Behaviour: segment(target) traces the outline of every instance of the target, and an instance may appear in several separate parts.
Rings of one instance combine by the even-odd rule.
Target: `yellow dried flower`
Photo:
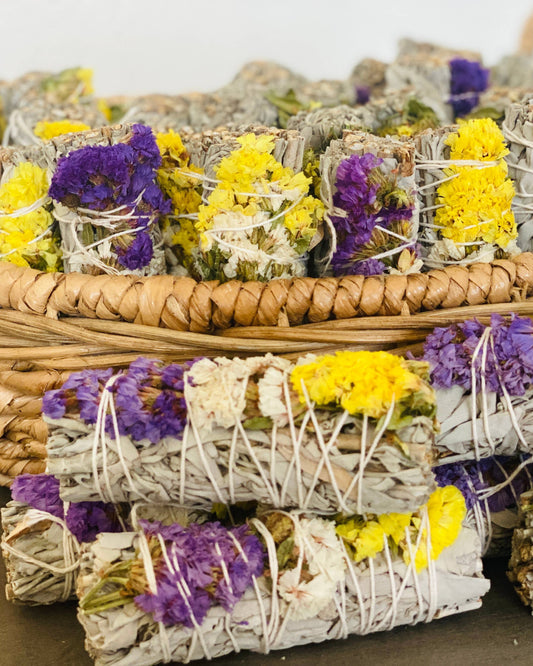
[[[42,121],[38,122],[34,129],[34,134],[43,141],[47,141],[55,137],[70,133],[85,131],[91,128],[83,122],[74,122],[67,120],[62,120],[60,121]]]
[[[478,241],[493,244],[504,249],[518,236],[515,219],[511,207],[515,191],[512,181],[507,176],[507,166],[503,158],[508,153],[503,135],[493,119],[472,119],[461,124],[457,132],[450,134],[445,143],[451,146],[450,160],[497,161],[497,165],[484,167],[453,165],[444,170],[445,177],[450,179],[441,183],[437,190],[436,203],[440,206],[435,212],[435,223],[440,229],[440,235],[456,243],[474,243]]]
[[[407,362],[397,356],[384,352],[357,351],[357,352],[344,351],[320,357],[315,361],[295,366],[291,374],[292,384],[302,403],[306,402],[302,386],[304,384],[311,400],[320,406],[339,405],[351,414],[367,415],[373,418],[380,418],[387,412],[393,401],[399,402],[415,391],[419,391],[423,382],[419,376],[409,370]]]
[[[51,214],[42,206],[37,209],[22,215],[10,217],[0,217],[0,251],[1,259],[20,266],[37,268],[49,271],[57,270],[60,265],[60,252],[56,242],[51,233],[46,233],[54,222]],[[45,170],[29,162],[23,162],[16,166],[10,179],[0,185],[0,210],[9,214],[31,206],[45,196],[48,190],[48,178]]]

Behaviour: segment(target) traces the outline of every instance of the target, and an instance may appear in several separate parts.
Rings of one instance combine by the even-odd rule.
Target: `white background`
[[[31,70],[57,70],[78,64],[94,68],[96,93],[101,95],[152,92],[172,93],[214,89],[228,82],[245,61],[255,59],[273,59],[312,78],[345,78],[359,59],[370,56],[389,62],[394,57],[398,38],[404,36],[481,51],[488,65],[516,49],[523,22],[533,9],[533,0],[351,0],[110,0],[0,0],[0,78],[9,79]]]

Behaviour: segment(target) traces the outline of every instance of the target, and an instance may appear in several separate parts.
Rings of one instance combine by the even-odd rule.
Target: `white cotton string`
[[[20,110],[16,109],[11,112],[2,140],[2,146],[7,148],[14,128],[17,127],[25,135],[23,143],[28,144],[41,144],[42,142],[34,133],[33,128],[28,125],[25,120],[23,115]]]
[[[482,409],[482,413],[484,428],[484,432],[492,455],[494,455],[496,451],[496,443],[492,438],[490,431],[488,416],[488,404],[486,380],[486,370],[487,356],[489,341],[493,344],[493,338],[492,331],[489,327],[489,332],[485,338],[481,350],[482,355],[481,362],[481,387]],[[475,358],[473,356],[472,363],[474,365]],[[493,357],[494,359],[494,349],[492,345]]]
[[[177,168],[173,170],[183,175],[185,175],[191,178],[203,181],[207,183],[216,185],[224,183],[225,181],[218,179],[209,177],[204,174],[185,170],[183,169]],[[227,190],[232,194],[239,196],[267,198],[279,198],[283,196],[283,193],[272,193],[250,192],[238,192],[231,190]],[[271,181],[267,184],[272,185],[279,184],[280,181]],[[213,190],[212,186],[208,185],[203,188]]]
[[[266,618],[266,612],[263,597],[260,590],[256,576],[252,574],[252,582],[254,589],[257,598],[261,623],[263,639],[263,653],[268,654],[270,650],[267,621]],[[230,530],[228,533],[233,542],[235,547],[247,565],[249,564],[249,559],[238,540]]]
[[[439,225],[431,223],[419,222],[419,226],[430,229],[441,231],[447,227],[442,226],[444,225]],[[469,225],[465,227],[462,227],[462,230],[465,231],[471,229],[478,228],[480,223],[476,223],[478,224]]]
[[[227,504],[227,500],[224,496],[214,477],[213,473],[207,459],[204,449],[203,443],[190,410],[187,407],[187,412],[189,415],[190,423],[194,438],[200,458],[207,476],[214,490],[219,502],[225,505]]]
[[[53,223],[46,228],[43,232],[36,237],[20,246],[9,251],[5,253],[0,253],[0,258],[8,257],[15,253],[20,251],[38,242],[50,234],[54,225]],[[0,229],[0,233],[9,233]]]
[[[353,563],[345,548],[344,553],[344,559],[356,593],[359,610],[360,619],[359,632],[357,632],[362,634],[366,625],[366,615],[365,600],[363,597],[356,573],[355,572]]]
[[[98,406],[97,417],[95,425],[91,453],[91,462],[93,481],[96,490],[102,502],[110,501],[116,504],[107,471],[107,448],[105,444],[105,435],[106,400],[104,391],[101,396]],[[100,472],[98,464],[98,454],[101,440],[103,442],[101,447],[102,463],[102,471],[108,492],[107,496],[105,493],[100,482]]]
[[[472,437],[475,453],[475,459],[479,461],[480,459],[480,450],[477,423],[477,373],[475,363],[481,349],[486,342],[491,333],[491,328],[487,327],[481,336],[472,355],[471,368],[471,421]]]
[[[180,468],[179,491],[179,500],[180,504],[184,505],[186,501],[185,488],[186,490],[187,461],[186,454],[187,450],[190,422],[188,409],[187,411],[187,418],[182,437],[182,445],[180,459]]]
[[[108,388],[103,391],[107,390],[108,398],[107,397],[109,408],[110,408],[117,452],[121,465],[130,488],[134,496],[137,496],[149,503],[150,499],[134,484],[133,479],[130,473],[129,466],[126,461],[122,449],[122,442],[114,401],[114,397],[112,391]]]
[[[330,482],[338,502],[340,510],[349,514],[349,509],[346,504],[338,485],[336,477],[333,470],[328,452],[321,429],[306,387],[302,378],[301,383],[301,389],[305,398],[306,404],[315,430],[318,447],[322,456],[321,460],[325,464],[329,477]],[[301,505],[300,495],[304,494],[299,492],[299,505]],[[301,485],[301,475],[298,481],[300,487]]]
[[[533,464],[533,454],[531,456],[522,461],[513,471],[508,477],[505,481],[486,489],[480,491],[478,495],[481,499],[486,499],[491,496],[499,492],[510,484],[523,469],[528,465]]]
[[[329,440],[325,448],[325,453],[319,460],[305,499],[303,505],[301,505],[303,509],[307,508],[313,496],[320,473],[324,465],[325,460],[325,456],[329,456],[331,449],[336,445],[338,436],[347,419],[349,416],[348,410],[344,410],[341,416],[337,420],[337,422]]]
[[[390,610],[373,629],[375,631],[379,631],[385,628],[390,615],[390,621],[388,625],[388,631],[395,627],[397,617],[399,596],[396,586],[395,575],[387,535],[383,533],[383,550],[387,564],[387,571],[389,578],[391,594],[390,599],[391,603]]]
[[[395,400],[393,395],[391,403],[381,425],[377,430],[375,434],[374,439],[366,455],[364,449],[366,442],[363,442],[363,437],[361,437],[361,456],[358,470],[344,494],[343,501],[348,498],[357,483],[357,505],[356,512],[362,514],[362,502],[364,471],[366,466],[371,459],[379,443],[391,420],[395,406]],[[366,415],[362,418],[367,418]]]
[[[149,546],[146,536],[142,529],[138,531],[139,551],[144,569],[149,590],[152,595],[157,595],[158,590],[156,577]],[[158,622],[159,636],[162,650],[164,663],[169,663],[172,659],[169,639],[166,627],[162,622]]]
[[[494,457],[494,462],[503,474],[504,478],[504,482],[509,479],[509,474],[501,463]],[[515,502],[518,507],[519,504],[519,498],[516,492],[516,490],[513,484],[509,482],[509,487],[513,496]]]
[[[423,510],[421,529],[422,530],[425,523],[426,526],[426,551],[428,574],[428,582],[429,602],[426,620],[425,621],[426,623],[431,622],[434,618],[437,610],[438,592],[438,581],[436,571],[435,563],[432,557],[431,528],[427,507],[426,505]]]
[[[279,569],[277,557],[276,546],[271,533],[266,527],[263,522],[253,517],[250,523],[262,536],[267,548],[272,587],[271,594],[271,614],[267,630],[264,636],[267,652],[271,649],[273,638],[277,632],[280,619],[280,614],[278,592],[277,588],[278,584]]]
[[[445,169],[451,166],[466,167],[476,168],[480,169],[498,166],[501,164],[501,160],[486,161],[478,160],[427,160],[421,159],[415,163],[415,169],[428,169],[432,170],[437,169]]]
[[[35,211],[38,210],[47,204],[50,199],[49,195],[45,194],[30,205],[17,209],[11,212],[0,210],[0,219],[7,218],[18,218]]]
[[[420,193],[428,189],[432,189],[441,184],[452,180],[456,178],[461,174],[455,172],[454,174],[439,179],[435,179],[435,180],[429,183],[417,187],[417,192]]]
[[[533,479],[530,473],[528,466],[527,466],[523,468],[528,478],[530,486],[533,486]],[[522,456],[520,456],[522,462],[524,461],[524,457]],[[527,459],[529,460],[529,456]]]
[[[373,559],[368,557],[368,569],[370,576],[370,606],[369,611],[368,624],[364,632],[363,631],[364,635],[368,634],[373,628],[374,621],[375,617],[376,607],[376,574]]]
[[[122,374],[118,373],[110,378],[104,386],[99,402],[92,449],[92,468],[94,485],[102,501],[117,504],[109,476],[107,456],[108,452],[108,436],[106,432],[106,416],[110,410],[118,457],[125,477],[132,493],[149,503],[150,499],[135,485],[123,452],[112,388]],[[101,447],[102,463],[102,473],[107,493],[103,491],[99,476],[100,472],[98,464],[98,451]]]
[[[482,544],[482,556],[486,553],[490,543],[492,532],[490,513],[487,500],[480,499],[479,494],[475,487],[471,478],[463,465],[462,471],[470,491],[476,498],[471,511],[474,517],[476,529]],[[478,477],[483,484],[484,482],[483,476],[477,464],[477,471]],[[484,509],[480,508],[482,504]]]
[[[304,430],[311,416],[309,410],[305,413],[299,435],[297,436],[294,422],[294,418],[292,409],[291,396],[287,378],[288,374],[286,370],[283,375],[283,394],[288,415],[288,422],[293,450],[293,455],[288,467],[286,475],[281,488],[280,499],[282,503],[284,503],[289,481],[293,466],[295,466],[295,473],[297,488],[299,506],[302,506],[303,500],[302,473],[300,459],[300,447],[303,436]]]
[[[501,374],[501,369],[498,363],[495,363],[495,365],[504,399],[514,430],[523,446],[527,449],[529,449],[529,444],[524,436],[516,415],[512,401],[512,400],[506,388],[504,379]],[[492,336],[490,342],[491,346],[491,350],[494,358],[496,358],[496,354],[494,346],[494,339]]]
[[[397,233],[378,224],[374,228],[392,237],[405,242],[413,242],[415,237],[407,237],[403,235]]]
[[[275,506],[281,506],[281,495],[276,475],[276,469],[277,465],[276,461],[277,445],[277,423],[274,421],[272,425],[271,433],[270,460],[270,477],[271,485],[276,497],[276,502]]]

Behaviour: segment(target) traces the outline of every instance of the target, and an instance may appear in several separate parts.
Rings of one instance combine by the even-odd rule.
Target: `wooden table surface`
[[[311,664],[315,666],[410,666],[421,664],[432,666],[497,666],[512,664],[533,666],[533,619],[526,608],[521,605],[505,575],[506,561],[489,559],[486,563],[486,574],[492,581],[491,591],[484,598],[483,607],[479,610],[412,627],[401,627],[389,632],[382,632],[363,637],[354,636],[345,640],[327,642],[264,655],[245,653],[229,655],[214,662],[221,666],[258,666],[278,664],[285,666],[301,666]],[[85,654],[83,632],[76,619],[75,603],[71,602],[47,607],[26,607],[10,604],[0,594],[0,666],[89,666],[94,662]],[[0,487],[0,507],[9,500],[9,492]],[[5,585],[5,570],[0,564],[0,587]],[[200,665],[208,661],[194,662]]]

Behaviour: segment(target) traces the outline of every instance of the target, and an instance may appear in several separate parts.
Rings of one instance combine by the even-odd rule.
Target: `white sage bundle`
[[[388,355],[345,351],[346,357],[318,357],[294,366],[285,360],[270,356],[245,359],[197,360],[189,370],[177,365],[167,367],[147,359],[139,359],[124,376],[107,374],[96,382],[90,372],[70,376],[82,389],[62,389],[45,395],[45,413],[50,427],[47,470],[59,479],[61,498],[66,501],[101,500],[115,502],[139,500],[204,508],[215,502],[227,504],[252,500],[276,507],[295,507],[324,512],[406,512],[424,503],[435,486],[430,466],[433,437],[434,395],[423,378],[415,374],[428,367]],[[401,401],[396,388],[397,398],[380,411],[380,421],[349,411],[327,401],[328,410],[312,403],[314,387],[312,377],[296,379],[322,363],[334,369],[338,363],[370,363],[375,362],[368,372],[379,372],[380,363],[396,365],[412,383]],[[91,423],[65,407],[69,395],[75,402],[89,384],[95,392],[90,399]],[[170,372],[183,377],[183,392],[155,388]],[[149,406],[142,407],[145,394],[166,402],[152,417]],[[398,413],[412,400],[417,401],[413,413],[397,425]],[[355,390],[359,380],[355,367],[350,366]],[[140,370],[144,379],[138,384]]]
[[[3,183],[20,171],[45,170],[44,195],[21,210],[7,211],[12,218],[44,209],[50,219],[50,225],[35,241],[41,240],[46,232],[51,235],[53,222],[58,222],[61,239],[61,254],[65,273],[73,271],[116,274],[128,272],[140,275],[165,273],[164,253],[161,247],[161,232],[158,225],[159,218],[169,205],[155,181],[157,165],[162,161],[151,129],[140,125],[120,125],[60,136],[35,146],[6,148],[0,155]],[[48,254],[38,251],[36,257],[42,262],[52,251],[48,249]],[[141,166],[143,170],[143,177],[135,177]],[[9,191],[4,198],[9,205]],[[149,153],[153,169],[148,163]]]
[[[304,140],[298,132],[245,124],[234,131],[225,129],[184,136],[184,144],[189,153],[192,164],[203,169],[203,173],[195,175],[202,184],[202,202],[197,213],[187,216],[192,221],[198,240],[197,246],[192,248],[191,273],[198,279],[217,279],[223,281],[234,279],[266,281],[275,278],[303,276],[307,273],[308,252],[320,241],[323,212],[323,205],[319,199],[309,193],[309,181],[301,171],[303,166]]]
[[[507,150],[502,133],[492,119],[472,119],[461,125],[443,127],[436,130],[427,129],[416,136],[417,162],[416,166],[418,191],[420,202],[420,238],[425,266],[432,268],[442,268],[448,265],[465,265],[475,262],[490,262],[496,259],[512,256],[520,252],[516,242],[517,232],[512,206],[514,191],[512,183],[507,176],[507,166],[504,160]]]
[[[320,159],[321,185],[321,197],[327,207],[325,238],[314,253],[314,271],[319,275],[332,273],[337,276],[355,274],[406,273],[419,271],[422,263],[417,257],[418,214],[416,206],[414,143],[408,140],[399,140],[389,137],[379,137],[363,132],[345,130],[342,139],[332,141]]]
[[[19,603],[34,605],[49,604],[68,600],[74,595],[77,572],[79,565],[80,544],[67,528],[64,520],[48,512],[34,509],[21,502],[11,501],[0,513],[3,530],[0,546],[3,555],[6,568],[7,581],[5,590],[7,600]]]
[[[250,522],[267,547],[266,576],[252,577],[252,582],[229,611],[218,605],[211,606],[199,622],[194,619],[195,593],[190,587],[197,583],[189,577],[189,588],[182,586],[182,574],[175,552],[163,536],[158,539],[167,568],[190,611],[189,626],[158,622],[135,602],[117,608],[99,607],[96,592],[100,587],[107,595],[114,587],[101,587],[107,571],[121,570],[133,560],[140,575],[144,571],[151,595],[159,595],[156,574],[161,565],[151,559],[147,538],[144,534],[102,535],[96,544],[84,553],[77,591],[80,601],[79,620],[86,631],[86,647],[97,665],[136,666],[214,658],[244,649],[265,653],[272,650],[390,629],[478,608],[490,584],[482,577],[479,538],[474,530],[464,526],[453,543],[442,551],[437,560],[425,559],[429,566],[418,570],[414,560],[415,552],[422,553],[425,546],[409,538],[407,562],[392,551],[385,536],[381,552],[356,563],[347,555],[344,544],[326,520],[287,514],[294,525],[293,541],[297,559],[295,568],[288,568],[281,548],[261,520],[254,519]],[[309,568],[308,578],[299,580],[303,564]],[[430,522],[423,512],[421,520],[429,534]],[[231,588],[231,575],[225,567],[224,579]],[[245,552],[234,536],[236,552]]]
[[[13,145],[26,145],[39,144],[43,141],[65,133],[82,131],[107,125],[108,121],[94,100],[88,101],[83,103],[54,105],[47,102],[43,99],[38,99],[19,107],[11,113],[2,141],[3,146]]]

